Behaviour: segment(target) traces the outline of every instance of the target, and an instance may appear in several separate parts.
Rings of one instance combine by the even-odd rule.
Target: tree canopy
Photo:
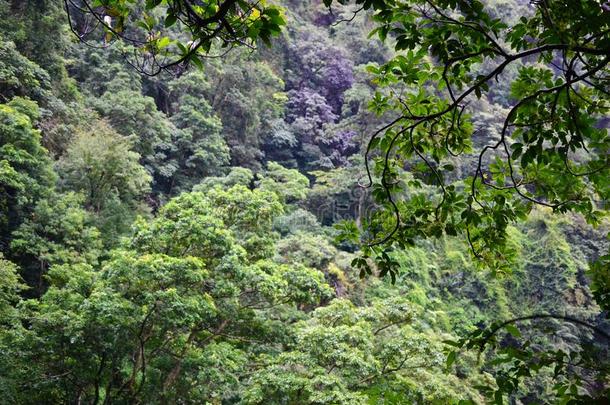
[[[0,0],[0,398],[8,403],[108,403],[303,404],[606,404],[610,395],[610,302],[608,190],[610,7],[606,1],[508,0],[42,0],[32,1]]]
[[[383,65],[367,67],[379,88],[371,102],[372,110],[392,119],[370,137],[365,156],[365,187],[372,187],[378,203],[386,207],[370,218],[364,240],[367,256],[379,257],[394,244],[408,245],[417,237],[464,234],[475,256],[493,267],[501,268],[511,254],[505,247],[507,225],[527,215],[533,205],[547,206],[558,212],[575,211],[583,214],[590,223],[597,223],[608,196],[608,135],[600,122],[608,110],[606,85],[610,48],[608,11],[599,0],[573,2],[539,1],[521,18],[505,18],[480,1],[426,0],[405,2],[356,0],[357,12],[372,10],[375,27],[371,33],[383,40],[391,40],[397,55]],[[270,33],[277,33],[285,21],[279,8],[262,3],[236,2],[147,1],[143,12],[126,0],[70,3],[67,10],[94,20],[112,38],[123,40],[149,55],[158,71],[209,56],[215,40],[225,47],[255,44],[258,38],[269,44]],[[351,86],[348,73],[342,74],[335,54],[335,64],[312,67],[312,86],[300,79],[299,88],[289,92],[288,120],[315,149],[324,124],[336,121],[336,97]],[[473,137],[485,129],[474,126],[472,109],[476,99],[495,90],[495,85],[514,64],[518,71],[510,85],[510,108],[502,120],[498,136],[475,146]],[[154,30],[163,18],[165,29],[179,23],[179,31],[191,35],[188,47]],[[421,192],[405,199],[400,196],[404,189],[418,189],[424,184],[433,185],[438,193],[436,198],[422,200]],[[475,162],[473,172],[455,176],[452,161],[464,155]],[[316,64],[316,49],[300,48],[296,53],[306,64]],[[158,62],[158,58],[171,54],[172,44],[183,52],[171,63]],[[408,168],[416,176],[407,185],[399,180],[398,171]],[[130,31],[147,30],[147,40],[137,40]],[[332,14],[333,4],[346,5],[350,1],[322,1]],[[316,86],[329,94],[315,93]],[[365,261],[359,262],[367,272]]]

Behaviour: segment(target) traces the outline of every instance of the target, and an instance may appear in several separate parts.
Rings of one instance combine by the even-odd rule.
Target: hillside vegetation
[[[256,17],[235,11],[207,43],[208,27],[194,29],[173,14],[163,14],[168,1],[0,1],[0,403],[13,404],[591,404],[609,401],[610,302],[608,120],[610,7],[603,1],[564,2],[576,10],[565,16],[557,1],[484,0],[484,10],[501,46],[524,51],[537,39],[530,34],[552,18],[559,31],[540,31],[541,41],[554,41],[568,30],[583,29],[584,59],[577,60],[579,44],[517,59],[462,101],[442,92],[460,93],[482,77],[502,53],[466,31],[451,32],[410,12],[447,11],[446,20],[482,16],[473,1],[357,1],[285,0],[273,2]],[[115,33],[91,24],[87,3],[105,12]],[[128,39],[136,30],[157,31],[170,32],[141,45]],[[572,90],[560,88],[589,69],[595,70]],[[446,83],[440,73],[445,59],[457,64]],[[512,112],[519,100],[547,96],[521,111]],[[447,117],[429,117],[452,102],[457,102]],[[465,62],[459,51],[482,58]],[[501,157],[501,142],[507,147],[508,162]],[[513,27],[503,39],[504,25]]]

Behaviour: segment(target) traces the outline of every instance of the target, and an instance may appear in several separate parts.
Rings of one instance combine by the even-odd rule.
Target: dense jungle
[[[0,0],[0,404],[610,404],[610,219],[610,1],[591,0]]]

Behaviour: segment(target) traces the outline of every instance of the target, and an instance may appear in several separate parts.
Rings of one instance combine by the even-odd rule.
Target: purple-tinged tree
[[[325,37],[315,31],[311,32],[302,32],[294,45],[290,47],[290,56],[289,67],[293,74],[288,80],[288,89],[302,89],[308,87],[315,90],[325,98],[335,114],[339,114],[343,104],[343,93],[354,85],[353,62],[347,57],[344,50],[336,46],[329,44]]]
[[[325,126],[334,123],[338,119],[337,115],[333,113],[332,108],[323,96],[308,87],[300,90],[292,90],[288,93],[289,99],[286,105],[287,110],[286,115],[286,120],[288,123],[291,131],[300,143],[300,147],[297,153],[300,161],[308,168],[332,167],[332,164],[322,149],[328,141],[325,138]]]

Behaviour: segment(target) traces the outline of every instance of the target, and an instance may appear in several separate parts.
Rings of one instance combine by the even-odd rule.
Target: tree
[[[108,123],[120,134],[126,137],[133,137],[133,150],[141,156],[142,163],[154,178],[169,178],[173,175],[175,168],[171,165],[164,165],[164,161],[171,151],[171,138],[176,129],[164,114],[157,110],[154,99],[142,95],[140,89],[133,89],[125,85],[130,77],[120,75],[114,78],[103,95],[92,100],[93,106]]]
[[[597,0],[577,1],[566,8],[560,1],[537,2],[533,14],[517,20],[508,15],[505,21],[490,13],[483,3],[446,0],[414,0],[409,2],[354,0],[362,9],[374,11],[377,27],[374,31],[382,39],[393,38],[398,56],[380,67],[370,67],[379,85],[415,89],[398,96],[378,94],[371,104],[375,111],[395,114],[396,118],[372,136],[367,153],[367,170],[370,186],[379,190],[375,193],[387,208],[373,218],[371,228],[386,228],[386,232],[368,240],[371,250],[385,250],[391,245],[409,243],[414,238],[461,232],[469,239],[473,255],[493,266],[501,265],[508,258],[503,250],[507,224],[526,216],[532,204],[546,205],[561,213],[571,210],[583,213],[593,224],[599,217],[593,200],[607,200],[608,142],[607,131],[596,126],[597,121],[607,111],[605,82],[608,60],[607,12]],[[467,106],[473,96],[480,97],[490,91],[495,81],[511,64],[525,62],[512,86],[515,102],[506,117],[499,139],[486,144],[478,153],[475,172],[468,178],[450,179],[450,157],[471,152],[473,131]],[[420,205],[417,198],[396,204],[395,200],[403,187],[395,178],[394,168],[412,164],[422,178],[414,180],[412,188],[426,182],[437,186],[439,194],[434,204]],[[227,1],[207,20],[181,2],[171,2],[161,8],[171,14],[186,12],[187,26],[200,31],[235,11],[233,2]],[[130,12],[120,0],[90,11],[96,19],[103,18],[110,10],[119,16],[121,28]],[[499,159],[486,169],[482,164],[487,154]],[[377,170],[370,171],[368,159],[375,150]],[[583,159],[572,156],[575,151],[589,151]],[[429,88],[428,83],[439,83],[439,91]],[[493,67],[488,70],[480,70],[487,62]],[[333,0],[323,0],[325,6],[332,6]],[[547,65],[531,63],[534,57]],[[348,0],[340,0],[335,3],[348,4]],[[150,9],[159,5],[152,1]],[[548,67],[553,62],[559,67]]]
[[[59,167],[65,184],[74,190],[82,191],[86,197],[85,205],[93,211],[98,213],[104,209],[107,202],[115,195],[122,203],[133,204],[149,190],[150,177],[142,166],[138,163],[140,155],[133,151],[131,140],[116,133],[107,123],[101,121],[88,133],[82,133],[78,134],[68,148],[67,154],[60,163]]]
[[[0,100],[5,103],[16,96],[27,97],[38,100],[48,95],[50,86],[48,73],[42,69],[37,65],[19,53],[15,48],[15,44],[9,41],[2,40],[0,43]]]
[[[235,52],[227,56],[228,60],[221,64],[217,61],[206,64],[206,71],[205,75],[208,79],[205,95],[211,106],[223,123],[224,136],[231,151],[231,165],[236,166],[244,166],[256,171],[261,169],[261,162],[264,156],[260,146],[271,131],[273,124],[283,117],[286,98],[284,91],[285,85],[281,78],[276,74],[270,64],[247,54]]]
[[[132,64],[145,74],[156,75],[167,69],[183,70],[188,63],[201,64],[200,58],[216,51],[216,44],[231,48],[235,46],[255,46],[259,39],[268,44],[272,36],[278,34],[285,21],[280,9],[276,6],[254,1],[225,0],[220,2],[205,1],[200,3],[189,0],[172,0],[164,2],[157,0],[146,1],[145,10],[131,6],[130,0],[112,0],[101,3],[88,0],[69,1],[65,2],[71,29],[84,42],[97,35],[103,35],[106,42],[120,40],[142,51],[141,56],[133,59]],[[175,34],[174,26],[179,27],[179,32],[190,33],[186,39]]]
[[[214,189],[212,198],[202,193],[185,193],[165,205],[153,221],[138,220],[133,237],[125,242],[97,272],[88,264],[58,265],[49,270],[50,287],[41,299],[23,302],[20,317],[29,325],[28,332],[16,327],[0,331],[0,342],[7,343],[6,355],[21,366],[0,370],[1,386],[18,400],[63,402],[80,401],[95,403],[141,400],[149,402],[205,402],[215,398],[232,398],[240,392],[240,374],[247,370],[258,350],[271,350],[284,341],[283,326],[269,315],[281,313],[292,314],[299,306],[314,305],[330,296],[330,289],[319,271],[299,265],[283,265],[259,254],[270,249],[250,245],[243,232],[245,226],[250,232],[265,231],[273,219],[270,215],[276,204],[268,199],[253,199],[250,191],[236,186],[227,193]],[[249,216],[253,213],[261,213],[257,221]]]
[[[309,179],[294,169],[287,169],[275,162],[268,162],[267,168],[257,186],[262,190],[270,191],[280,196],[285,204],[293,204],[302,201],[306,198],[309,187]]]
[[[502,272],[516,256],[509,243],[508,226],[526,218],[533,206],[547,206],[557,213],[572,211],[581,214],[594,226],[607,211],[610,137],[602,119],[608,111],[608,64],[610,60],[608,12],[599,1],[568,2],[546,1],[535,2],[531,13],[517,20],[490,12],[490,8],[478,1],[451,1],[371,2],[357,0],[366,9],[374,9],[378,26],[374,32],[393,41],[397,55],[385,65],[370,68],[381,89],[371,102],[373,110],[395,117],[371,136],[366,153],[367,186],[382,208],[368,218],[363,235],[364,255],[353,262],[365,273],[372,273],[368,258],[373,258],[380,273],[392,275],[397,269],[393,251],[416,243],[418,239],[463,234],[473,255],[480,263]],[[505,80],[503,74],[511,65],[517,65],[517,74],[511,84],[511,100],[496,139],[477,139],[469,103],[493,91],[495,81]],[[500,373],[497,377],[496,401],[501,401],[503,393],[512,393],[532,362],[525,361],[511,370],[510,376]],[[472,333],[467,347],[484,347],[499,330],[514,322],[508,322]],[[474,159],[474,170],[466,176],[454,176],[454,157]],[[565,358],[562,354],[539,360],[541,364],[563,368]],[[525,345],[522,351],[509,351],[508,361],[534,355]],[[558,397],[576,398],[577,389],[560,388]],[[428,191],[417,192],[426,183],[438,191],[431,199]],[[415,179],[405,179],[399,172],[406,167],[415,175]],[[357,240],[357,226],[346,227],[346,234]],[[567,320],[559,314],[533,314],[539,316]],[[602,363],[598,368],[599,377],[604,379],[605,367]]]
[[[241,167],[232,167],[230,171],[226,175],[217,177],[213,176],[205,178],[201,183],[193,188],[193,191],[201,192],[219,186],[223,188],[230,188],[234,186],[239,185],[249,188],[253,185],[254,179],[254,173],[249,169]]]
[[[217,117],[223,124],[222,135],[229,147],[232,165],[246,167],[260,171],[263,154],[260,146],[272,130],[274,123],[281,119],[285,102],[284,83],[270,65],[255,54],[234,51],[228,54],[222,59],[212,59],[206,62],[202,71],[194,71],[173,79],[167,84],[157,78],[150,79],[157,102],[171,116],[177,113],[182,101],[190,97],[200,103],[204,98],[211,109],[209,113]]]
[[[389,403],[452,403],[460,399],[479,399],[477,395],[458,385],[425,387],[425,383],[417,380],[418,374],[425,373],[427,378],[436,378],[435,373],[442,374],[443,355],[441,342],[424,333],[418,333],[409,326],[413,320],[413,314],[406,301],[400,298],[392,300],[377,300],[368,306],[357,307],[347,300],[335,299],[327,306],[315,310],[312,317],[297,324],[294,331],[294,338],[288,348],[278,356],[261,356],[265,366],[252,375],[245,393],[243,402],[248,404],[277,403],[306,404],[364,404],[376,401],[397,400]]]
[[[12,326],[17,319],[18,312],[14,305],[19,301],[19,293],[23,291],[26,287],[22,282],[18,274],[18,266],[7,260],[1,255],[0,256],[0,324],[3,328]],[[2,384],[0,381],[0,387]]]
[[[279,236],[273,230],[273,220],[285,211],[278,195],[273,192],[261,189],[250,190],[242,185],[237,185],[225,190],[217,186],[205,191],[207,199],[217,207],[216,211],[222,216],[224,223],[234,234],[246,251],[249,258],[253,260],[272,256],[275,249],[275,242]]]
[[[54,186],[56,177],[52,169],[52,164],[47,152],[41,145],[41,135],[39,131],[33,128],[34,123],[39,117],[40,112],[35,102],[21,98],[16,98],[7,104],[0,104],[0,250],[7,255],[12,233],[31,212],[37,201],[49,194]]]
[[[288,91],[288,101],[286,104],[286,121],[289,125],[290,130],[299,143],[299,149],[296,154],[299,162],[301,162],[305,169],[322,168],[328,169],[334,167],[333,163],[326,154],[327,147],[332,141],[327,136],[325,130],[328,125],[334,123],[338,118],[325,98],[312,89],[306,88]]]
[[[147,170],[139,163],[140,155],[132,150],[132,139],[119,135],[105,121],[98,121],[88,131],[77,133],[67,149],[66,155],[59,161],[58,168],[62,178],[61,182],[64,189],[73,190],[84,194],[84,206],[96,215],[97,223],[103,234],[106,242],[115,241],[117,236],[122,234],[126,231],[145,196],[150,190],[151,177]]]
[[[526,216],[532,205],[549,206],[556,212],[577,211],[594,224],[598,222],[603,203],[608,197],[608,137],[606,129],[598,127],[597,122],[607,111],[607,92],[604,84],[609,55],[606,13],[597,1],[575,2],[568,7],[559,2],[537,2],[533,14],[512,23],[490,15],[487,8],[481,2],[425,1],[396,4],[392,2],[364,3],[363,7],[376,9],[378,26],[375,31],[383,39],[391,37],[399,54],[384,66],[370,68],[380,86],[407,89],[402,96],[377,94],[372,103],[374,110],[393,113],[396,118],[372,136],[367,153],[368,182],[385,208],[371,219],[371,228],[385,229],[367,240],[372,255],[416,238],[463,233],[469,241],[474,255],[493,267],[501,266],[509,257],[504,249],[507,225]],[[524,62],[512,86],[513,103],[504,120],[499,138],[485,141],[480,150],[473,152],[473,129],[467,104],[488,92],[506,68],[517,62]],[[396,175],[396,168],[407,166],[420,177],[408,185],[415,188],[426,182],[438,188],[438,195],[432,203],[421,204],[417,197],[405,200],[400,195],[405,186]],[[475,170],[468,178],[453,178],[451,158],[474,152]],[[482,164],[488,154],[492,163],[486,167]],[[488,71],[478,68],[487,63],[492,66]],[[438,83],[438,90],[430,87],[429,83]]]
[[[203,178],[219,174],[224,166],[229,164],[229,149],[222,135],[222,122],[211,112],[211,108],[205,100],[198,100],[189,95],[184,95],[180,100],[178,111],[170,119],[180,131],[175,131],[172,141],[173,147],[169,155],[168,160],[176,165],[176,170],[169,181],[170,185],[166,191],[167,195],[177,194],[181,191],[190,191],[194,185],[200,182]]]
[[[54,94],[70,98],[74,96],[73,87],[66,74],[64,53],[69,43],[69,38],[64,35],[65,29],[65,11],[60,2],[53,0],[42,0],[34,2],[23,2],[11,0],[0,0],[0,35],[14,43],[21,54],[45,70],[48,74],[53,83],[52,90]]]
[[[0,373],[0,393],[4,399],[14,402],[17,399],[14,381],[10,378],[11,371],[21,366],[18,360],[14,355],[12,348],[12,344],[13,330],[17,334],[21,331],[20,320],[20,313],[16,306],[21,299],[20,294],[24,292],[27,288],[19,276],[19,270],[17,265],[7,260],[0,253],[0,362],[4,365]]]
[[[328,239],[323,236],[304,232],[298,232],[293,235],[289,235],[278,242],[278,254],[283,262],[290,263],[300,263],[310,267],[326,270],[328,266],[337,254],[336,248],[329,243]]]
[[[89,213],[82,208],[84,197],[76,193],[59,194],[55,192],[38,202],[29,216],[25,217],[23,222],[13,234],[13,239],[10,246],[12,254],[21,266],[23,278],[31,288],[27,294],[41,296],[46,286],[43,279],[51,265],[85,263],[96,265],[102,252],[102,245],[99,231],[92,225],[94,221]]]
[[[351,87],[354,81],[353,70],[353,65],[350,59],[346,57],[345,51],[341,48],[330,44],[326,38],[310,27],[306,27],[298,36],[290,48],[290,57],[287,62],[290,75],[287,81],[288,90],[295,90],[310,89],[321,94],[336,115],[340,115],[343,104],[343,93]]]
[[[395,45],[395,56],[386,64],[368,66],[377,89],[370,106],[387,124],[372,134],[366,149],[366,184],[376,204],[370,216],[360,215],[368,194],[359,195],[357,220],[343,225],[345,246],[363,246],[363,255],[352,262],[364,275],[373,273],[399,280],[403,250],[431,238],[443,239],[462,234],[479,266],[491,268],[496,275],[514,270],[513,262],[521,257],[511,235],[513,225],[525,219],[537,204],[561,213],[570,211],[582,214],[593,225],[607,214],[609,137],[607,132],[609,39],[607,3],[597,0],[561,2],[554,0],[498,3],[452,0],[371,1],[323,0],[325,6],[354,3],[356,14],[362,11],[371,15],[379,38]],[[349,149],[352,128],[336,125],[348,74],[329,76],[328,61],[333,55],[322,55],[308,70],[307,85],[298,86],[286,76],[290,87],[286,122],[281,122],[281,113],[268,120],[269,133],[261,137],[263,126],[252,106],[272,98],[259,96],[253,104],[247,92],[263,87],[249,85],[258,76],[235,66],[215,68],[228,74],[213,85],[205,87],[211,105],[230,131],[233,162],[259,169],[261,139],[265,140],[268,157],[296,167],[292,150],[272,155],[270,149],[299,146],[300,166],[331,168],[343,159],[327,149]],[[162,58],[180,47],[159,32],[158,16],[169,16],[170,32],[187,39],[219,23],[218,29],[209,40],[249,13],[238,13],[227,0],[227,9],[198,10],[178,16],[186,20],[187,31],[171,14],[188,2],[148,2],[150,18],[138,27],[130,17],[139,16],[140,8],[114,8],[128,3],[114,0],[84,11],[84,15],[98,20],[103,30],[110,31],[105,40],[121,38],[131,43],[149,33],[142,43],[135,43],[143,60],[137,68],[152,67],[151,75],[164,68],[181,72],[184,63],[200,64],[198,58],[190,58],[189,45],[199,46],[202,41],[184,45],[177,63],[164,66]],[[534,360],[519,364],[522,359],[536,359],[531,350],[515,349],[513,324],[548,318],[570,323],[571,319],[553,314],[532,314],[478,329],[461,347],[493,345],[500,329],[510,332],[499,344],[509,352],[508,359],[516,364],[500,370],[496,401],[516,390],[521,376],[535,370]],[[590,271],[599,305],[608,310],[607,255],[600,254]],[[536,252],[532,258],[553,261],[563,256],[564,244],[555,243],[551,252]],[[317,177],[327,184],[347,185],[343,170]],[[564,285],[570,287],[575,279],[571,262],[560,262]],[[357,107],[368,88],[362,86],[347,95],[350,107]],[[578,399],[573,385],[558,387],[557,392],[565,400]],[[546,366],[567,365],[562,353],[541,360]],[[349,72],[338,51],[336,72]],[[252,186],[252,178],[246,175],[229,180]],[[316,46],[302,46],[302,52],[318,57]],[[249,248],[269,245],[245,234],[243,239],[255,241]],[[320,25],[330,24],[336,17],[331,8],[328,18],[319,20]],[[336,94],[327,94],[317,83],[333,86]],[[238,20],[218,21],[234,11]],[[71,26],[81,28],[89,25],[84,18]],[[594,330],[595,326],[578,319],[576,324]],[[496,114],[497,128],[487,115]],[[211,19],[197,20],[208,11]],[[208,184],[221,183],[216,179],[209,179]],[[236,91],[236,83],[247,83]],[[231,201],[226,195],[217,201]]]

